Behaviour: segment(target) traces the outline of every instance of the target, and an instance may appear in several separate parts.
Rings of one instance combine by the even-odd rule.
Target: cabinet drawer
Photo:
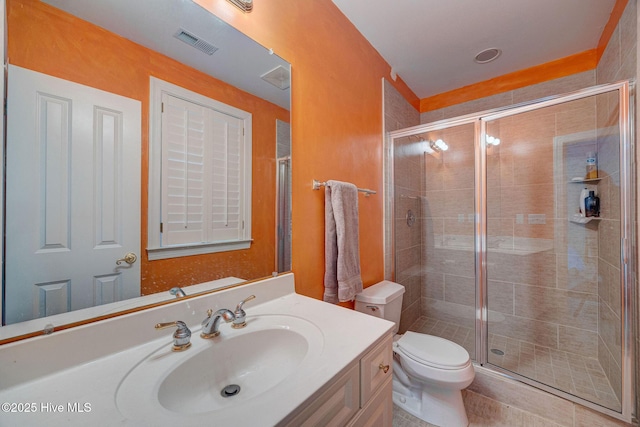
[[[330,426],[345,426],[350,419],[354,416],[359,409],[359,372],[358,365],[354,363],[354,366],[337,380],[324,392],[290,422],[285,425],[293,427]]]
[[[371,397],[384,382],[388,378],[392,377],[392,335],[388,335],[381,343],[363,357],[360,362],[360,378],[361,392],[360,407],[364,407]]]

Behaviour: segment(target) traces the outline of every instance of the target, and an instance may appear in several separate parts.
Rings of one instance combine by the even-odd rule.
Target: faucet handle
[[[173,335],[174,343],[172,347],[172,351],[182,351],[188,349],[191,345],[190,339],[191,335],[191,331],[183,321],[173,321],[175,322],[159,323],[155,325],[155,329],[164,329],[169,327],[176,326],[177,328]]]
[[[242,328],[246,326],[246,320],[245,322],[246,313],[242,307],[245,303],[256,298],[255,295],[250,295],[250,296],[241,301],[236,307],[234,314],[235,318],[233,322],[232,327],[237,329]]]
[[[213,314],[213,310],[212,309],[208,309],[207,312],[207,316],[201,323],[202,327],[204,328],[209,322],[210,321]]]

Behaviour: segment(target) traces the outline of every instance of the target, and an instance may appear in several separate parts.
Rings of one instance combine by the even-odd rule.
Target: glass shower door
[[[621,222],[620,112],[618,90],[558,104],[518,111],[485,121],[483,137],[486,157],[486,278],[488,363],[616,411],[621,411],[622,379],[622,340],[621,300],[622,278],[620,250]],[[599,207],[589,198],[589,194],[599,199]]]
[[[277,189],[276,193],[277,207],[277,242],[276,267],[278,272],[291,271],[291,172],[290,165],[291,159],[287,158],[278,159],[277,164]]]
[[[474,122],[468,122],[463,124],[428,130],[420,134],[394,140],[394,206],[395,280],[405,286],[404,304],[403,311],[421,313],[417,319],[412,319],[411,325],[403,325],[411,330],[447,338],[465,347],[473,359],[476,354],[475,340],[476,298],[474,246],[475,242],[475,222],[474,207],[475,181]]]

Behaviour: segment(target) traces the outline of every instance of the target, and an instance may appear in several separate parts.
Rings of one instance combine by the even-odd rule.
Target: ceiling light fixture
[[[239,8],[244,12],[251,12],[253,7],[253,0],[227,0]]]
[[[490,48],[484,50],[480,52],[475,56],[474,61],[479,64],[484,64],[495,60],[501,55],[502,51],[496,48]]]
[[[441,138],[435,141],[427,140],[422,137],[419,137],[418,143],[422,145],[425,154],[428,154],[432,156],[441,161],[443,152],[448,150],[448,146]]]
[[[437,149],[441,151],[447,151],[449,147],[448,146],[442,139],[437,139],[433,144],[433,146]]]
[[[488,146],[496,146],[500,144],[500,139],[489,135],[486,135],[486,142]]]

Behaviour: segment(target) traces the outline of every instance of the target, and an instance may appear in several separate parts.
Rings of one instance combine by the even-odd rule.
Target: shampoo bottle
[[[597,162],[596,157],[596,152],[588,152],[586,162],[586,174],[585,179],[594,179],[598,178]]]
[[[600,212],[600,201],[598,196],[596,196],[594,191],[589,191],[589,195],[585,200],[585,217],[598,217]]]
[[[588,196],[589,196],[589,192],[587,188],[586,187],[580,192],[579,201],[579,212],[581,216],[585,216],[585,201]]]

